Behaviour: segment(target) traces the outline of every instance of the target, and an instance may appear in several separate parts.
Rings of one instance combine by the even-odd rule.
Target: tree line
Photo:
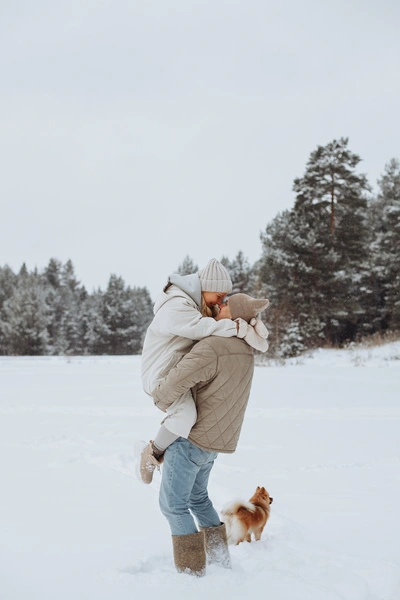
[[[42,272],[35,270],[29,273],[24,264],[17,275],[7,266],[0,268],[0,355],[35,355],[136,354],[140,353],[145,332],[152,317],[152,301],[146,288],[132,287],[126,286],[122,278],[111,274],[106,291],[97,290],[90,295],[76,278],[73,265],[70,259],[65,265],[53,258]]]
[[[294,180],[295,201],[293,208],[277,215],[261,234],[262,251],[259,260],[251,265],[241,250],[233,260],[222,256],[221,261],[229,271],[233,282],[233,291],[268,297],[272,303],[264,316],[270,331],[271,354],[278,357],[294,356],[306,349],[328,345],[342,345],[372,334],[400,330],[400,162],[395,159],[390,160],[378,182],[378,193],[374,194],[365,174],[358,172],[360,158],[349,149],[347,137],[317,148],[309,157],[303,176]],[[71,260],[64,265],[52,258],[44,271],[29,273],[24,265],[17,275],[7,266],[0,268],[0,354],[140,354],[145,331],[152,317],[152,301],[146,288],[129,288],[120,277],[112,275],[106,290],[89,294],[77,281]],[[187,255],[176,270],[182,274],[194,273],[199,268]]]

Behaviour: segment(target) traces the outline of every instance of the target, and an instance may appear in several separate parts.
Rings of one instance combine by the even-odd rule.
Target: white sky
[[[374,186],[390,157],[399,157],[400,55],[400,3],[396,0],[277,1],[263,0],[73,0],[64,2],[18,0],[0,5],[0,262],[18,270],[24,260],[30,268],[43,268],[51,257],[73,261],[79,278],[88,288],[105,287],[111,272],[122,276],[131,285],[148,286],[153,298],[187,253],[202,267],[210,257],[233,256],[241,249],[252,263],[261,255],[260,233],[278,212],[293,205],[292,181],[303,174],[307,159],[316,146],[343,136],[350,137],[350,148],[364,159],[361,168]]]

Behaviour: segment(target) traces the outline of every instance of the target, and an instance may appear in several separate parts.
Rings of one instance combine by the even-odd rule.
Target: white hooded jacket
[[[142,382],[145,392],[150,395],[156,386],[157,382],[167,374],[191,349],[196,341],[212,335],[224,337],[234,337],[237,333],[236,323],[229,319],[217,321],[213,318],[203,317],[200,311],[201,299],[201,287],[198,273],[184,276],[176,274],[171,275],[169,279],[172,285],[158,296],[154,306],[154,318],[146,333],[142,354]]]

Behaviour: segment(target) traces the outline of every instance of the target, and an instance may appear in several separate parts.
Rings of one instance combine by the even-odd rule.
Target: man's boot
[[[204,528],[200,526],[200,530],[204,532],[205,536],[205,548],[207,556],[207,562],[210,564],[216,564],[228,569],[231,569],[231,562],[227,539],[225,524],[222,522],[220,526]]]
[[[204,533],[201,531],[193,534],[172,536],[175,567],[179,573],[185,573],[199,577],[206,575],[206,558],[204,542]]]

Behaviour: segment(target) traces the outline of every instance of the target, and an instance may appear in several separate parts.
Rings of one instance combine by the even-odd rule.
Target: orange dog
[[[255,540],[260,540],[263,530],[270,515],[270,505],[273,501],[264,487],[258,486],[255,493],[248,502],[244,501],[236,501],[224,507],[221,514],[226,526],[228,543],[237,545],[245,540],[251,543],[251,534],[254,534]]]

